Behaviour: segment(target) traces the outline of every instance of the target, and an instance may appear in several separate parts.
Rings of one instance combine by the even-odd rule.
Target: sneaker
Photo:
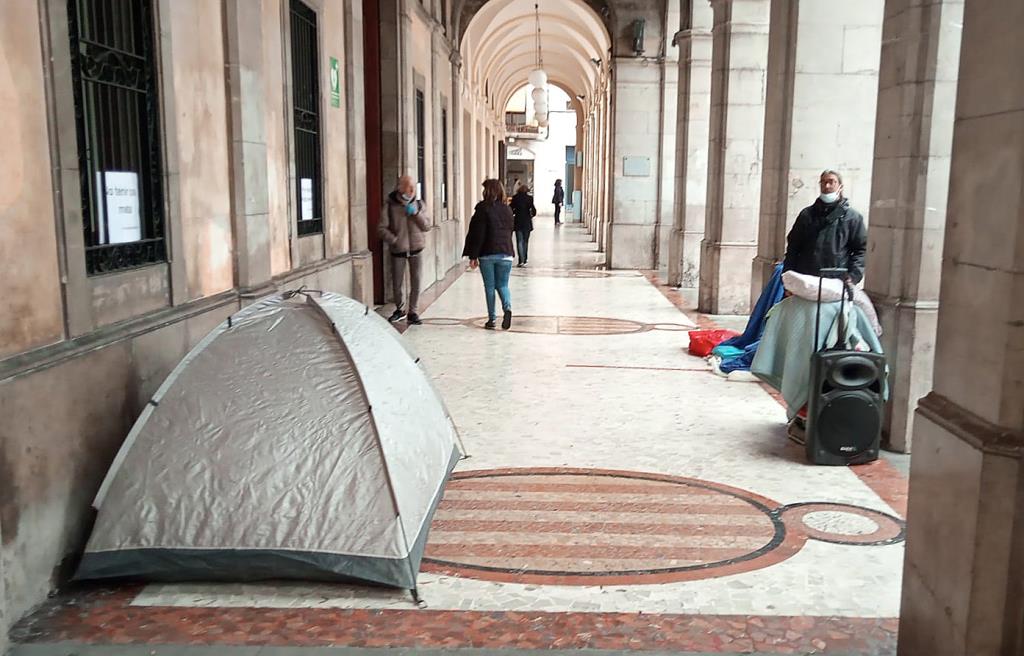
[[[397,309],[389,316],[388,321],[393,323],[399,321],[407,315],[403,310]]]
[[[407,322],[412,325],[421,325],[422,321],[417,313],[410,313],[407,318]]]
[[[525,264],[521,262],[517,264],[517,268],[521,268],[525,266]]]
[[[511,327],[512,319],[512,311],[509,309],[504,311],[502,326],[502,330],[507,330]]]
[[[494,330],[495,328],[495,320],[489,320],[484,324],[484,328],[488,330]]]

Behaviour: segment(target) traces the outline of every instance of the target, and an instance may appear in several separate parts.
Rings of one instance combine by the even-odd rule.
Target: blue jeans
[[[517,231],[516,232],[518,260],[519,264],[526,264],[528,257],[528,243],[530,236],[530,231]]]
[[[511,297],[509,287],[509,280],[512,266],[512,262],[503,255],[488,255],[479,257],[479,265],[484,283],[489,321],[496,321],[494,293],[496,289],[501,299],[503,310],[511,310]]]

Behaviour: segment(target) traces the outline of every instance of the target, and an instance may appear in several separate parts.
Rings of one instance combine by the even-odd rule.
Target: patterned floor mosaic
[[[80,649],[135,645],[157,655],[167,645],[206,647],[212,654],[236,645],[263,649],[346,647],[356,649],[605,650],[685,653],[834,654],[873,656],[895,652],[907,479],[885,460],[859,468],[810,467],[800,449],[785,439],[785,412],[769,389],[712,376],[703,362],[686,354],[688,329],[715,325],[715,319],[693,313],[681,295],[664,287],[653,273],[601,271],[602,257],[579,226],[555,229],[541,226],[531,242],[531,267],[516,270],[511,282],[515,320],[509,332],[482,330],[484,299],[478,274],[451,278],[423,314],[424,325],[400,328],[435,378],[471,455],[459,465],[435,518],[418,587],[428,606],[420,610],[403,591],[298,582],[160,584],[70,589],[17,625],[12,638],[24,648]],[[58,655],[25,651],[14,656]]]

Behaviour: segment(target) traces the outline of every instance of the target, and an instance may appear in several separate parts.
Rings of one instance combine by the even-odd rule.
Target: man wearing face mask
[[[391,256],[393,293],[396,309],[388,320],[393,323],[406,317],[409,324],[418,325],[422,323],[418,315],[418,305],[421,277],[421,253],[425,244],[424,234],[431,229],[430,218],[425,204],[416,197],[416,184],[411,176],[405,175],[399,179],[396,189],[387,196],[378,228],[378,234],[389,246]],[[407,316],[404,308],[404,282],[406,269],[408,269],[410,285]]]
[[[842,177],[836,170],[825,170],[819,178],[820,194],[814,204],[801,211],[787,237],[787,249],[782,271],[790,270],[807,275],[819,276],[822,268],[847,268],[850,283],[857,284],[863,279],[867,244],[867,237],[863,216],[850,206],[849,200],[843,197]]]

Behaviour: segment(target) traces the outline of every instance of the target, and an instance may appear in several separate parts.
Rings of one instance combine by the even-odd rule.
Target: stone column
[[[614,60],[615,107],[612,128],[614,135],[612,177],[612,209],[609,233],[605,244],[611,268],[654,268],[657,264],[653,261],[660,177],[659,173],[661,108],[661,85],[660,66],[651,65],[636,58],[618,56]]]
[[[884,431],[891,449],[906,452],[910,451],[914,413],[919,399],[931,390],[943,239],[946,215],[963,8],[963,0],[933,0],[923,5],[915,0],[887,0],[883,33],[871,202],[871,220],[865,288],[873,300],[884,330],[882,340],[890,367],[890,399]]]
[[[345,3],[345,41],[346,45],[344,85],[347,124],[349,165],[348,170],[350,251],[357,255],[353,261],[353,297],[370,304],[373,299],[373,268],[372,257],[369,251],[368,220],[368,209],[366,196],[367,182],[367,169],[366,130],[364,100],[365,88],[362,2]]]
[[[696,0],[692,3],[690,16],[683,14],[681,28],[675,38],[679,51],[679,76],[676,145],[676,186],[672,235],[669,246],[668,283],[676,287],[697,288],[699,281],[701,242],[704,236],[708,169],[708,149],[711,93],[711,67],[713,11],[708,0]]]
[[[750,308],[750,261],[756,251],[761,177],[769,19],[769,0],[713,0],[713,32],[711,107],[705,237],[702,246],[699,285],[699,311],[715,314],[745,314]]]
[[[1004,656],[1024,653],[1024,478],[1021,468],[1024,436],[1024,182],[1024,83],[1018,63],[1024,60],[1024,43],[1016,27],[1024,24],[1024,4],[1018,0],[972,0],[964,4],[962,41],[935,354],[934,390],[920,402],[915,423],[899,644],[900,656]]]
[[[461,65],[461,55],[452,44],[449,60],[451,65],[451,86],[449,90],[451,107],[449,113],[449,126],[451,142],[451,149],[449,155],[450,179],[449,204],[459,221],[459,229],[453,243],[453,255],[457,263],[461,255],[462,239],[468,224],[469,216],[459,209],[465,207],[463,176],[464,172],[463,155],[464,149],[462,140],[466,137],[462,134],[463,114],[460,89]]]
[[[263,18],[261,5],[243,0],[228,0],[225,6],[227,73],[230,94],[229,123],[231,146],[231,183],[232,217],[235,245],[236,285],[243,290],[255,290],[269,283],[271,276],[270,227],[268,183],[268,154],[265,130],[266,110],[263,89]]]
[[[764,169],[761,185],[758,253],[753,262],[751,297],[755,302],[776,265],[785,255],[786,236],[798,213],[816,200],[821,170],[828,168],[842,172],[845,194],[867,219],[873,155],[873,142],[884,0],[824,3],[819,0],[772,0],[770,29],[764,147]]]
[[[600,142],[601,159],[597,162],[597,218],[597,249],[600,254],[609,250],[608,245],[610,239],[609,232],[611,228],[611,193],[608,188],[614,168],[612,150],[614,143],[614,136],[611,132],[612,121],[611,104],[611,86],[615,78],[611,78],[601,96],[601,110],[599,115],[600,127],[598,131]],[[606,265],[611,266],[611,257],[610,252],[605,261]]]
[[[669,242],[673,228],[675,209],[676,179],[676,149],[679,107],[680,53],[673,45],[677,28],[681,23],[680,0],[669,0],[666,5],[662,49],[665,54],[659,65],[662,80],[661,87],[662,97],[659,124],[660,137],[658,165],[658,198],[656,214],[656,228],[653,263],[657,271],[668,267],[670,252]]]

